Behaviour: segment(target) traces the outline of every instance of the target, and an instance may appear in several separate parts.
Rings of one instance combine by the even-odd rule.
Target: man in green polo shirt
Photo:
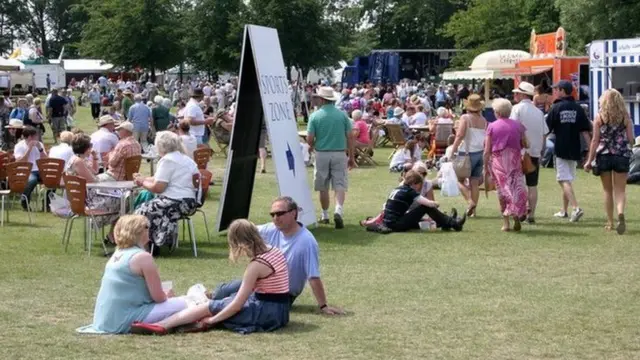
[[[316,151],[314,173],[314,188],[319,194],[322,211],[321,224],[329,224],[328,208],[330,204],[329,193],[329,185],[335,191],[335,203],[334,220],[336,229],[344,228],[343,217],[343,206],[348,185],[347,169],[355,168],[354,151],[354,142],[351,123],[347,115],[335,106],[336,97],[332,87],[321,87],[313,96],[320,108],[310,116],[307,131],[307,140],[310,148]]]

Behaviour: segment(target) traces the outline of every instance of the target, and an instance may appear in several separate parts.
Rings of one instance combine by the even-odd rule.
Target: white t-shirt
[[[16,144],[14,148],[14,155],[16,160],[25,156],[29,148],[25,140],[22,140]],[[25,160],[33,164],[32,171],[38,171],[37,160],[41,159],[40,158],[40,153],[38,150],[38,146],[34,146],[31,150],[27,159]],[[44,145],[42,143],[38,143],[40,148],[44,148]]]
[[[185,147],[186,155],[191,158],[193,159],[193,154],[194,152],[197,148],[197,142],[196,138],[192,135],[190,134],[186,134],[188,135],[181,135],[180,137]]]
[[[449,118],[438,118],[436,122],[438,124],[453,124],[453,120]]]
[[[204,121],[205,117],[203,112],[199,104],[196,100],[192,98],[186,105],[184,112],[184,118],[191,118],[198,121]],[[198,137],[204,136],[205,130],[203,125],[190,125],[190,131],[191,135]]]
[[[61,143],[58,145],[54,146],[50,149],[49,154],[48,154],[50,158],[60,159],[65,160],[65,165],[74,154],[72,149],[71,146],[65,143]]]
[[[426,125],[427,121],[427,117],[425,113],[421,112],[417,112],[413,117],[415,127],[416,126],[422,126]]]
[[[411,155],[409,150],[403,148],[395,152],[391,160],[390,164],[390,168],[392,168],[406,163],[412,161]]]
[[[93,150],[100,154],[112,151],[118,143],[119,139],[116,135],[105,128],[101,128],[97,131],[91,135],[91,142],[93,146]]]
[[[199,173],[196,163],[186,155],[179,152],[172,152],[162,157],[158,162],[157,169],[154,176],[155,180],[167,183],[167,187],[161,195],[173,199],[180,199],[189,198],[194,199],[196,190],[193,185],[193,175]]]
[[[549,130],[545,120],[543,112],[534,105],[531,100],[525,99],[513,107],[510,118],[519,122],[526,128],[525,134],[529,144],[529,148],[527,150],[530,156],[538,158],[541,154],[543,147],[543,136],[548,134]]]
[[[212,89],[211,87],[207,85],[208,86],[204,86],[202,90],[204,95],[210,97],[212,94]]]

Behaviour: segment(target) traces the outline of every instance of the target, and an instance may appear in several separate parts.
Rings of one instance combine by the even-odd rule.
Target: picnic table
[[[124,193],[120,197],[120,214],[121,216],[126,214],[126,205],[124,199],[126,198],[125,194],[128,192],[132,192],[137,186],[133,181],[109,181],[105,182],[87,183],[87,189],[95,189],[107,191],[120,190]],[[133,201],[133,197],[130,197],[131,206]]]

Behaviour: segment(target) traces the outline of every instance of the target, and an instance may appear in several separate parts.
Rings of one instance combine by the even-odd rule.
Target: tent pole
[[[485,104],[489,104],[491,89],[491,83],[492,85],[491,79],[485,79],[484,82],[484,96]]]

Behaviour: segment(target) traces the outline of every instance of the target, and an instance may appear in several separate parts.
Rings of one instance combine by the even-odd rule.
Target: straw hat
[[[484,102],[480,96],[480,95],[475,94],[471,94],[464,102],[465,109],[469,111],[480,111],[484,109]]]
[[[133,133],[134,127],[133,123],[132,123],[128,121],[125,121],[121,123],[116,127],[116,130],[124,129],[132,133]]]
[[[410,97],[410,103],[414,105],[419,105],[421,103],[421,99],[416,95],[415,94]]]
[[[13,118],[15,119],[9,119],[9,125],[5,126],[5,128],[12,129],[22,129],[24,128],[23,121],[18,119]]]
[[[398,107],[397,106],[394,110],[394,116],[401,116],[405,112],[402,108]]]
[[[115,123],[115,119],[110,115],[104,115],[99,118],[98,127],[102,127],[109,124],[113,124]]]
[[[635,138],[635,142],[634,147],[640,147],[640,136],[639,136]]]
[[[319,97],[329,101],[337,101],[338,99],[335,94],[334,89],[331,87],[322,87],[318,88],[315,94],[312,95],[315,97]]]
[[[515,93],[519,93],[531,96],[535,96],[535,88],[531,83],[527,82],[521,82],[518,87],[511,92]]]

